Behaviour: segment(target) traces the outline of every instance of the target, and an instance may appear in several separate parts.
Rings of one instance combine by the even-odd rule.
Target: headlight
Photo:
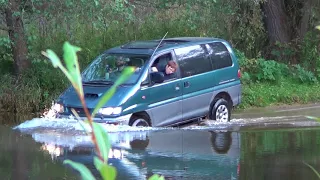
[[[108,108],[101,108],[99,111],[100,114],[107,115],[118,115],[122,112],[122,108],[120,107],[114,107],[116,108],[110,107],[106,107]]]
[[[64,106],[61,104],[56,103],[56,105],[55,103],[53,108],[56,112],[60,113],[63,113],[64,111]]]

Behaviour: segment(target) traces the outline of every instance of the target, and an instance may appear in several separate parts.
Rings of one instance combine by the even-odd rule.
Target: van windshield
[[[95,59],[82,73],[82,79],[84,83],[90,83],[113,84],[121,75],[122,71],[125,67],[132,66],[136,67],[136,71],[131,76],[124,84],[135,84],[140,76],[142,72],[143,67],[147,60],[151,57],[148,55],[126,54],[102,54]]]

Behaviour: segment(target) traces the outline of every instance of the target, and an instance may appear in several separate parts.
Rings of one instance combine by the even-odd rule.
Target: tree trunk
[[[306,0],[304,3],[302,11],[302,16],[300,25],[299,36],[302,40],[303,39],[309,28],[309,24],[310,24],[309,22],[311,18],[312,14],[312,8],[314,4],[315,1],[313,0]]]
[[[9,32],[9,37],[12,43],[12,51],[13,55],[14,63],[15,74],[18,75],[22,73],[22,72],[30,67],[31,63],[27,58],[28,51],[27,47],[27,43],[25,38],[25,34],[24,30],[23,23],[21,16],[21,11],[19,10],[20,0],[9,0],[8,5],[9,6],[5,9],[7,28],[8,26]]]
[[[282,0],[268,0],[262,4],[262,9],[264,13],[265,19],[265,24],[268,32],[269,40],[270,45],[273,45],[275,42],[286,43],[290,42],[291,38],[289,26],[289,20],[286,13],[285,12],[284,1]]]

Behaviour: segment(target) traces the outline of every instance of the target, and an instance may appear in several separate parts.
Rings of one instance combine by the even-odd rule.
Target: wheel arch
[[[211,115],[212,109],[213,109],[215,104],[218,100],[222,98],[226,100],[228,102],[230,110],[232,108],[233,104],[233,102],[229,94],[230,93],[228,93],[224,91],[223,92],[219,92],[218,94],[213,97],[210,104],[208,117],[211,119],[212,118]]]
[[[217,101],[218,100],[222,98],[226,100],[232,108],[233,104],[233,102],[229,93],[224,91],[223,92],[219,92],[218,94],[213,97],[210,105],[210,111],[211,109]]]
[[[129,122],[129,126],[133,126],[132,125],[134,121],[134,117],[144,117],[148,118],[146,119],[150,125],[151,127],[152,125],[151,118],[149,114],[145,111],[138,111],[140,112],[136,112],[131,115]]]

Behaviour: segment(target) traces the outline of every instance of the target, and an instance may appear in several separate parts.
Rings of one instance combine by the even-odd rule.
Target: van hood
[[[95,108],[97,104],[105,93],[112,87],[110,86],[101,86],[83,85],[83,87],[85,99],[86,104],[89,109],[94,108]],[[61,95],[58,102],[62,103],[66,106],[71,107],[82,107],[82,105],[77,93],[75,89],[71,86]],[[125,98],[131,86],[118,86],[116,91],[114,95],[109,100],[106,104],[105,106],[117,107],[117,106],[121,105],[122,102]]]

